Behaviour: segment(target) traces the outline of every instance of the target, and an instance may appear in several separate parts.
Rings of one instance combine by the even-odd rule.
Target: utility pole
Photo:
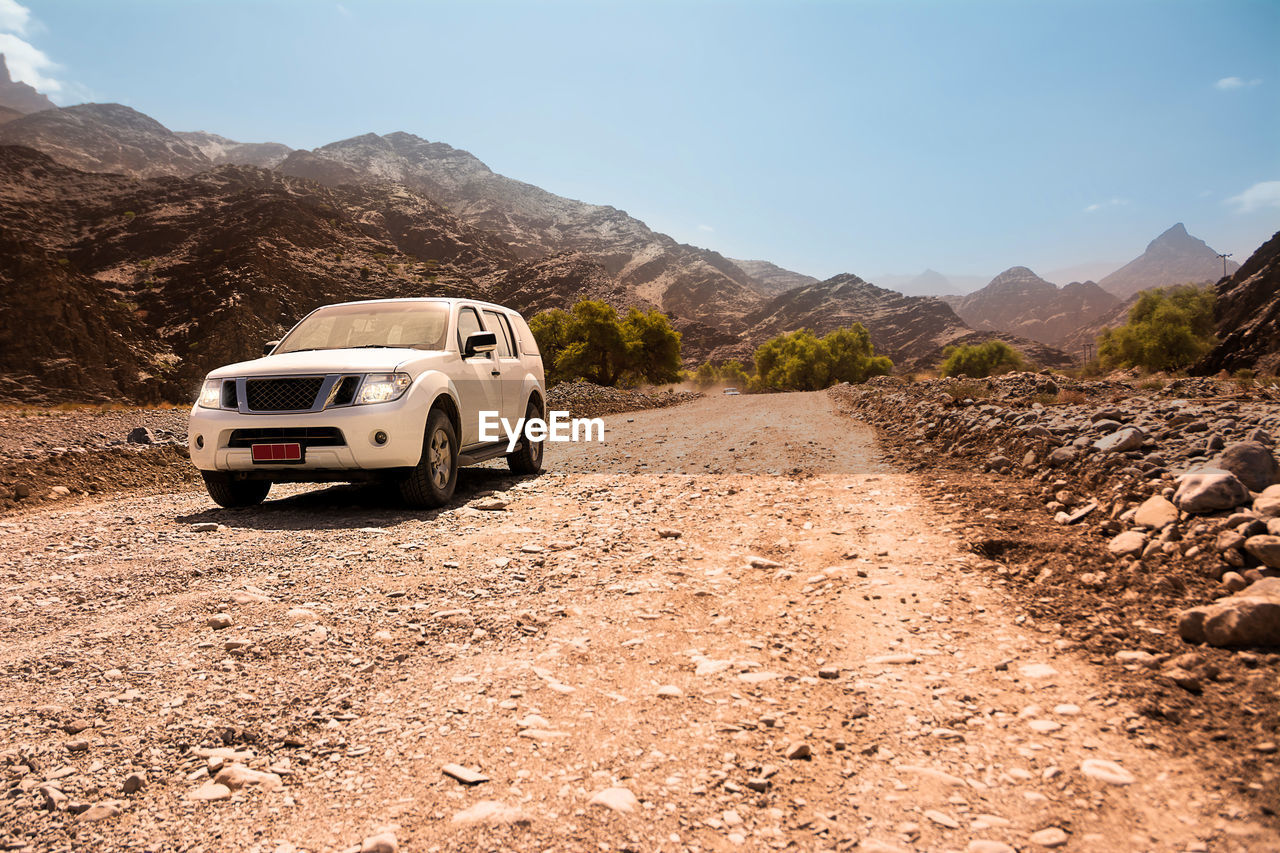
[[[1091,362],[1093,355],[1094,345],[1089,343],[1083,343],[1083,359],[1085,363]]]
[[[1223,277],[1225,278],[1227,275],[1227,259],[1232,256],[1232,253],[1218,253],[1217,257],[1221,258],[1223,262]]]

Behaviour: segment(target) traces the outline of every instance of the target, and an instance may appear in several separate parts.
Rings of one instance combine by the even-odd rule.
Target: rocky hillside
[[[215,365],[249,357],[312,308],[328,302],[368,297],[487,293],[518,261],[499,240],[471,228],[434,203],[403,188],[384,185],[337,190],[255,168],[227,166],[189,178],[140,179],[72,170],[29,148],[0,147],[0,394],[26,400],[109,397],[187,400],[202,374]]]
[[[963,320],[975,329],[1006,332],[1024,337],[1052,346],[1058,346],[1070,338],[1082,326],[1092,324],[1115,308],[1121,301],[1093,282],[1074,282],[1061,288],[1041,278],[1026,267],[1017,266],[1003,272],[982,289],[961,298],[947,300]]]
[[[531,260],[566,251],[578,252],[595,260],[636,298],[660,306],[663,310],[726,331],[739,327],[741,318],[761,305],[760,285],[735,264],[717,253],[680,243],[615,208],[571,200],[492,172],[484,163],[466,151],[404,133],[368,134],[324,146],[306,155],[293,154],[278,167],[287,173],[331,184],[388,180],[401,183],[441,203],[468,224],[495,234],[524,259]]]
[[[1203,241],[1189,234],[1182,223],[1177,223],[1150,243],[1143,254],[1098,282],[1103,289],[1123,300],[1129,298],[1141,290],[1187,283],[1205,283],[1218,281],[1223,271],[1222,261],[1214,250]],[[1229,261],[1227,267],[1228,275],[1238,269],[1240,265]]]
[[[719,349],[712,355],[714,359],[749,358],[755,347],[774,336],[803,328],[822,334],[860,322],[867,328],[878,353],[887,355],[900,367],[918,367],[937,365],[944,347],[957,343],[970,343],[998,337],[1009,341],[1039,363],[1052,366],[1067,366],[1072,360],[1063,354],[1016,336],[974,331],[941,300],[924,297],[910,297],[875,286],[852,274],[843,274],[821,282],[782,294],[745,319],[748,329],[737,344]]]
[[[11,111],[22,114],[57,108],[54,104],[45,96],[28,84],[11,80],[4,54],[0,52],[0,123],[4,123],[6,111]]]
[[[1196,371],[1202,373],[1249,368],[1271,374],[1280,372],[1280,231],[1264,244],[1229,278],[1218,282],[1215,315],[1221,343],[1197,366]]]
[[[214,165],[247,165],[265,168],[274,168],[280,165],[292,151],[289,147],[279,143],[242,143],[214,134],[202,131],[195,132],[176,132],[176,136],[200,152]]]
[[[25,114],[17,110],[4,106],[0,106],[0,126]]]
[[[26,146],[43,152],[64,165],[85,171],[118,173],[139,177],[166,175],[189,175],[212,168],[213,164],[201,151],[146,115],[120,104],[85,104],[77,106],[34,113],[0,125],[0,144]]]
[[[817,283],[819,279],[780,267],[768,261],[731,259],[732,263],[738,267],[749,276],[757,292],[763,296],[770,298],[797,288]]]

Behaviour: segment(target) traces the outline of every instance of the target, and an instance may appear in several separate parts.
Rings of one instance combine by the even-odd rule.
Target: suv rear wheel
[[[442,506],[450,500],[455,490],[457,478],[458,439],[452,423],[444,411],[436,407],[430,412],[427,421],[422,455],[418,463],[399,484],[402,498],[411,508],[432,508]]]
[[[201,471],[209,495],[216,503],[225,508],[247,507],[261,503],[269,493],[272,483],[264,480],[237,479],[229,473],[217,471]]]
[[[522,437],[520,443],[514,452],[507,456],[508,463],[511,471],[516,474],[535,475],[541,471],[545,441],[533,442],[526,437]],[[527,408],[525,418],[526,423],[534,419],[543,419],[544,415],[541,405],[535,400],[531,398]]]

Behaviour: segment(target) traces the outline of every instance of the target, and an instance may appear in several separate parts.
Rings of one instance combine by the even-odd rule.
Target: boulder
[[[1239,592],[1210,604],[1188,609],[1180,614],[1178,625],[1179,634],[1186,641],[1224,647],[1251,646],[1280,646],[1280,578],[1265,578],[1255,582]]]
[[[1280,536],[1272,535],[1256,535],[1248,538],[1244,543],[1244,548],[1247,552],[1264,565],[1270,568],[1280,568]]]
[[[1209,513],[1232,509],[1249,501],[1250,493],[1243,483],[1233,474],[1224,470],[1207,468],[1185,474],[1179,478],[1179,484],[1173,498],[1174,504],[1181,510],[1191,513]]]
[[[1263,490],[1254,501],[1253,506],[1256,513],[1264,518],[1280,517],[1280,485],[1272,485]]]
[[[150,445],[156,443],[156,437],[153,431],[148,428],[139,426],[131,430],[127,437],[129,443]]]
[[[1059,467],[1068,465],[1076,460],[1080,453],[1078,448],[1071,446],[1064,446],[1056,449],[1050,453],[1046,460],[1049,467]]]
[[[1138,507],[1134,517],[1134,522],[1139,525],[1158,530],[1178,520],[1178,509],[1174,504],[1162,496],[1154,495]]]
[[[1146,434],[1137,427],[1130,426],[1116,430],[1093,443],[1094,448],[1104,453],[1120,453],[1139,449],[1147,439]]]
[[[1269,449],[1259,443],[1251,441],[1232,443],[1224,449],[1218,461],[1219,467],[1233,474],[1252,491],[1260,492],[1280,481],[1280,466]]]
[[[1147,536],[1140,531],[1130,530],[1121,533],[1114,537],[1108,545],[1108,550],[1114,557],[1119,558],[1130,556],[1137,556],[1142,553],[1147,543]]]

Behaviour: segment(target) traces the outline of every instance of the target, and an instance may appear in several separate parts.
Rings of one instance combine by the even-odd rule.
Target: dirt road
[[[1132,724],[1138,715],[1050,625],[1033,625],[955,543],[959,506],[926,502],[915,480],[883,462],[869,428],[838,417],[824,394],[707,398],[676,408],[611,417],[605,444],[551,446],[545,476],[517,482],[498,469],[465,471],[458,503],[439,513],[407,513],[370,490],[282,488],[260,509],[216,512],[203,493],[113,498],[52,507],[1,520],[0,680],[0,840],[6,849],[330,851],[399,850],[1012,850],[1280,850],[1274,829],[1226,784]]]

